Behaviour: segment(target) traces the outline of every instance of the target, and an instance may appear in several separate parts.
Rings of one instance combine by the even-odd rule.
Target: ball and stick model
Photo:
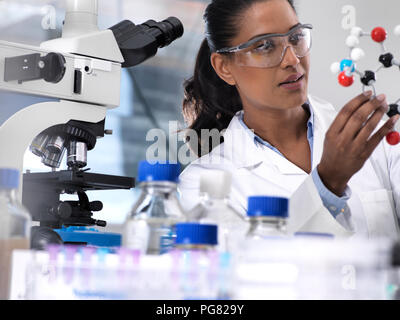
[[[354,27],[351,29],[351,33],[346,40],[346,44],[350,51],[349,56],[340,62],[336,62],[331,65],[331,72],[338,75],[339,84],[345,87],[349,87],[354,83],[355,79],[354,75],[359,75],[363,88],[364,93],[368,88],[372,88],[374,96],[376,96],[376,92],[374,84],[376,83],[376,75],[381,69],[395,67],[400,67],[400,61],[395,59],[394,55],[386,50],[384,43],[387,38],[387,31],[381,27],[374,28],[371,33],[364,32],[360,27]],[[367,70],[363,72],[357,69],[356,63],[362,59],[365,55],[365,53],[362,49],[358,47],[360,43],[360,37],[372,37],[372,40],[380,45],[382,53],[379,57],[379,66],[375,71],[371,70]],[[389,144],[396,145],[400,143],[400,132],[393,131],[387,135],[386,139]],[[391,117],[400,113],[399,107],[400,103],[400,97],[397,101],[389,105],[389,110],[387,114],[390,118]],[[394,30],[395,35],[400,37],[400,24]]]

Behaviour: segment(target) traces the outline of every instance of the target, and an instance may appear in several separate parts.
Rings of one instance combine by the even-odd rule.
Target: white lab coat
[[[333,234],[337,237],[351,237],[360,236],[372,238],[377,237],[386,237],[398,240],[399,234],[398,218],[400,211],[400,146],[389,146],[385,141],[381,142],[363,168],[353,176],[348,185],[351,190],[351,197],[348,203],[351,214],[349,220],[352,225],[346,226],[335,219],[323,204],[311,175],[307,173],[269,148],[256,144],[240,123],[237,114],[232,120],[224,135],[224,143],[214,148],[212,152],[194,161],[181,173],[179,191],[183,207],[188,210],[195,206],[199,200],[199,176],[206,170],[226,170],[232,174],[232,188],[230,198],[231,204],[245,216],[248,196],[267,195],[286,197],[290,199],[288,228],[289,232],[323,232]],[[324,139],[326,132],[338,113],[330,103],[309,95],[309,100],[314,113],[314,123],[313,170],[319,163],[322,155]]]

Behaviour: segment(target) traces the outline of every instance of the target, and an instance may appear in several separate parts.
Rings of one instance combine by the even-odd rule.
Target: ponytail
[[[219,77],[211,65],[211,51],[206,38],[201,45],[196,61],[194,73],[193,77],[184,82],[183,114],[186,121],[190,128],[196,131],[198,137],[201,137],[201,129],[216,129],[220,131],[227,128],[234,115],[242,109],[242,103],[236,87],[228,84]],[[199,141],[198,153],[203,149],[199,146],[205,142]],[[208,152],[210,152],[214,146],[210,145]],[[223,141],[221,136],[220,142]]]

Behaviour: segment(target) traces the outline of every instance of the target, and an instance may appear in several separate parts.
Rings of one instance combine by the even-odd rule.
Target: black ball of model
[[[393,66],[393,61],[394,57],[393,54],[389,53],[385,53],[387,54],[382,54],[379,58],[379,62],[381,62],[384,66],[385,68],[389,68]]]
[[[389,110],[387,114],[390,117],[392,117],[398,114],[400,114],[399,109],[398,110],[399,105],[397,104],[390,104],[389,106]]]
[[[361,79],[361,82],[366,86],[370,86],[376,81],[376,77],[374,72],[369,70],[368,70],[366,71],[365,71],[364,75]]]

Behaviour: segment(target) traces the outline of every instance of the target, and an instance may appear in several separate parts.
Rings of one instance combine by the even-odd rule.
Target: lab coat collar
[[[239,121],[241,112],[239,111],[233,118],[224,134],[224,157],[228,159],[238,168],[256,168],[266,165],[274,166],[281,174],[292,175],[307,175],[307,173],[293,163],[267,147],[254,143],[254,137],[248,134]],[[323,147],[325,125],[321,119],[321,117],[315,105],[319,103],[309,96],[309,104],[314,114],[314,134],[313,157],[313,169],[320,161]]]
[[[313,110],[314,114],[314,124],[313,155],[313,159],[312,163],[313,169],[320,163],[323,151],[326,132],[327,132],[331,124],[337,116],[337,112],[331,104],[317,98],[309,95],[308,97],[310,106]]]
[[[257,166],[265,160],[261,150],[260,146],[256,145],[251,137],[246,131],[240,123],[239,119],[240,115],[240,110],[233,118],[230,123],[224,134],[224,138],[223,149],[224,157],[232,162],[237,168],[241,168]]]

